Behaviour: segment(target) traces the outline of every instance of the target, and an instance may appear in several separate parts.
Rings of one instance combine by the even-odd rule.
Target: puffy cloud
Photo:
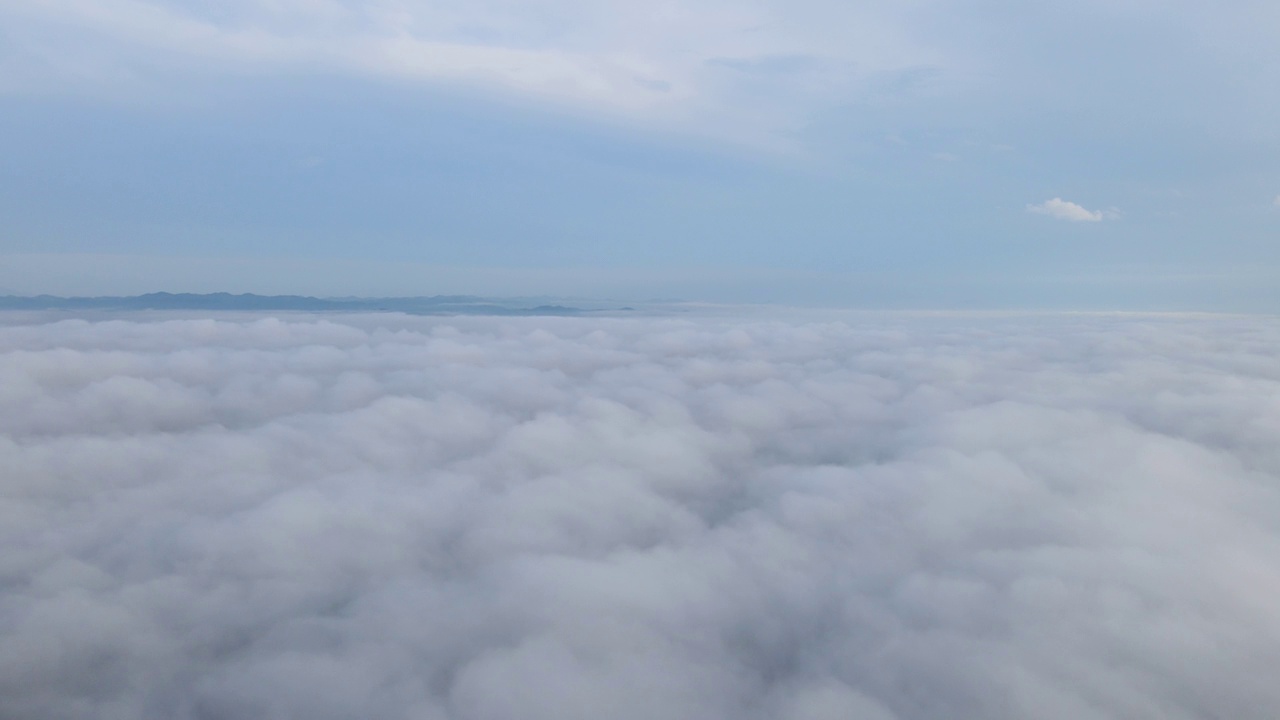
[[[1077,222],[1098,222],[1104,219],[1104,213],[1100,211],[1091,211],[1078,204],[1056,197],[1039,204],[1028,204],[1026,208],[1028,212],[1046,215],[1056,219]]]
[[[939,718],[1276,717],[1280,703],[1273,670],[1280,639],[1280,475],[1279,330],[1265,319],[1125,316],[949,317],[870,315],[733,318],[413,318],[401,316],[59,320],[10,314],[0,336],[0,715],[8,718],[265,717],[476,718]]]

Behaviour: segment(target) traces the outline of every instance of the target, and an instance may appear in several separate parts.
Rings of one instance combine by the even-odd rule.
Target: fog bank
[[[801,315],[784,318],[416,318],[392,315],[71,319],[11,314],[0,323],[0,718],[408,718],[465,720],[643,718],[842,720],[1169,718],[1275,719],[1280,702],[1280,325],[1274,319],[1221,317]]]

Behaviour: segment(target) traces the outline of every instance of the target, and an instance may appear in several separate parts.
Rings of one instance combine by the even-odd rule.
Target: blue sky
[[[211,5],[151,0],[0,1],[0,292],[77,294],[223,290],[320,294],[546,294],[907,307],[1032,307],[1280,311],[1280,4],[1244,0],[1213,5],[1187,2],[773,2],[344,2],[340,0],[244,0]]]

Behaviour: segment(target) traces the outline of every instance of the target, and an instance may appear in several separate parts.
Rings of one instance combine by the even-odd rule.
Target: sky
[[[410,295],[463,292],[895,307],[988,307],[1279,311],[1280,289],[1280,6],[1265,0],[1013,2],[768,0],[628,3],[561,0],[462,2],[239,0],[217,4],[154,0],[0,0],[0,293],[123,294],[157,291]]]
[[[403,720],[645,720],[944,720],[1273,719],[1280,715],[1280,483],[1280,329],[1271,318],[1215,315],[901,313],[764,309],[704,315],[567,318],[142,314],[70,319],[65,313],[4,313],[0,321],[0,656],[0,717],[80,720],[285,718]]]

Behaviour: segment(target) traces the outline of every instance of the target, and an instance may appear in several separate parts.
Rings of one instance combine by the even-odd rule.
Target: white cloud
[[[688,0],[651,5],[615,1],[545,0],[422,3],[411,0],[237,0],[203,4],[180,0],[0,0],[0,91],[58,92],[69,87],[98,96],[133,91],[149,98],[167,97],[211,75],[362,76],[499,95],[617,120],[648,129],[692,131],[729,140],[784,140],[821,130],[823,112],[839,108],[895,106],[903,97],[936,99],[967,90],[1000,90],[1021,108],[1055,113],[1064,101],[1105,114],[1125,105],[1134,88],[1133,78],[1108,78],[1054,50],[1052,39],[1070,31],[1114,65],[1157,56],[1177,65],[1183,81],[1167,86],[1154,77],[1145,85],[1151,101],[1209,126],[1270,136],[1280,83],[1273,82],[1276,63],[1249,60],[1275,57],[1274,40],[1264,29],[1273,27],[1277,12],[1270,1],[1244,0],[1206,10],[1203,3],[1173,2],[1159,18],[1164,38],[1194,38],[1196,42],[1115,43],[1107,34],[1089,35],[1091,28],[1149,29],[1152,18],[1145,3],[1076,2],[1070,18],[1049,6],[1013,17],[997,17],[939,0],[905,4],[811,0]],[[1222,73],[1237,75],[1231,102],[1201,103],[1204,92],[1223,92]],[[800,60],[779,74],[778,59]],[[918,82],[922,68],[933,69],[929,83]],[[991,38],[1023,38],[1025,42],[991,42]],[[971,100],[987,105],[987,95],[974,93]],[[995,116],[1005,117],[1003,105],[992,105]],[[915,108],[939,113],[955,107]],[[1049,73],[1060,81],[1043,83]]]
[[[159,55],[162,68],[196,62],[203,68],[230,68],[239,73],[306,72],[356,74],[495,93],[662,127],[712,127],[719,138],[789,132],[813,107],[824,106],[867,80],[942,62],[942,56],[911,36],[904,15],[861,5],[798,9],[769,0],[709,0],[663,6],[554,0],[484,3],[352,2],[271,2],[251,0],[212,7],[166,0],[60,0],[44,3],[0,3],[0,21],[8,20],[16,49],[30,48],[26,66],[47,66],[39,82],[54,84],[91,72],[93,85],[106,84],[105,67],[119,66],[123,78],[152,75]],[[50,38],[66,43],[66,52],[50,52]],[[87,55],[83,62],[66,62],[65,57]]]
[[[0,715],[4,717],[627,718],[1011,718],[1200,717],[1207,706],[1243,720],[1277,717],[1280,698],[1269,659],[1280,640],[1280,516],[1276,328],[1263,320],[1100,316],[1008,318],[846,315],[797,319],[527,319],[366,316],[89,321],[11,314],[0,335]]]
[[[1273,203],[1273,205],[1279,207],[1280,207],[1280,195],[1278,195],[1274,198]]]
[[[1104,213],[1100,211],[1091,211],[1078,204],[1056,197],[1039,204],[1028,204],[1026,208],[1028,212],[1046,215],[1056,219],[1077,222],[1098,222],[1104,219]],[[1118,214],[1117,210],[1113,209],[1110,216]]]

